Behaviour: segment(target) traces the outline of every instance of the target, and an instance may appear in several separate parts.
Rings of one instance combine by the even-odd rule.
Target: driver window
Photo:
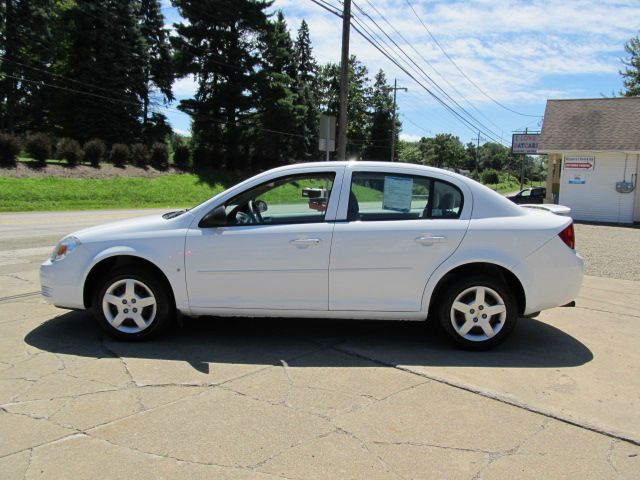
[[[531,195],[531,191],[529,190],[523,190],[522,192],[521,190],[520,196],[525,197],[529,197]]]
[[[226,208],[228,225],[273,224],[284,224],[315,223],[324,221],[325,213],[333,185],[334,177],[334,172],[328,172],[305,175],[299,175],[283,177],[261,185],[241,194],[227,203]]]

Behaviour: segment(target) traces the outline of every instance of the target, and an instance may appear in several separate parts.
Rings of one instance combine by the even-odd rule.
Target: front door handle
[[[311,246],[320,244],[321,240],[317,238],[297,238],[299,239],[294,239],[289,241],[289,245],[295,246],[299,248],[305,248]]]
[[[423,235],[416,238],[415,239],[416,242],[422,245],[429,246],[430,246],[437,243],[443,243],[447,240],[445,236],[443,236]]]

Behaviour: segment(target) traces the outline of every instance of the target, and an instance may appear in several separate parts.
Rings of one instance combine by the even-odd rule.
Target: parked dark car
[[[529,187],[531,188],[526,188],[515,194],[507,196],[507,198],[517,204],[542,204],[546,196],[546,187]]]

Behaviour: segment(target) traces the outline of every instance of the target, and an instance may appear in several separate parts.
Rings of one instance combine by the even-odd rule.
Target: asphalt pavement
[[[0,470],[2,478],[285,478],[289,479],[336,478],[510,478],[640,478],[640,281],[587,276],[575,308],[559,308],[544,312],[536,319],[521,319],[512,337],[502,346],[490,352],[465,352],[450,346],[437,329],[423,323],[262,319],[187,319],[162,339],[144,344],[120,343],[104,337],[87,313],[65,311],[45,304],[38,294],[37,268],[59,238],[77,228],[151,212],[131,211],[0,214]]]

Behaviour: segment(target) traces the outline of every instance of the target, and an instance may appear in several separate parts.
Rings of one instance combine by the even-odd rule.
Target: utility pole
[[[338,147],[338,160],[346,160],[347,130],[347,110],[349,79],[349,45],[351,0],[344,0],[342,38],[341,74],[340,85],[340,105],[339,118]]]
[[[390,159],[392,163],[394,161],[395,153],[395,147],[396,127],[397,123],[396,118],[396,94],[398,90],[402,90],[406,92],[408,89],[405,87],[397,87],[397,79],[394,79],[393,96],[393,106],[392,121],[391,144],[391,154]]]
[[[479,173],[479,151],[480,135],[480,131],[478,131],[477,142],[475,159],[476,165],[476,173],[480,174]]]
[[[526,154],[523,153],[522,156],[521,172],[520,179],[520,189],[521,191],[524,187],[525,172],[525,168]],[[527,128],[525,128],[525,129],[525,134],[529,133]]]

